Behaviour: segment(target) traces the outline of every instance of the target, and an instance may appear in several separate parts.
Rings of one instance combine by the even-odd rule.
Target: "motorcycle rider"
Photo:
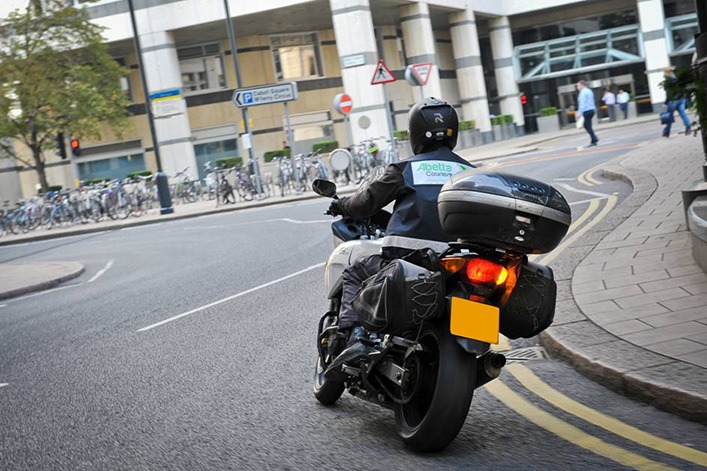
[[[357,340],[365,335],[365,330],[359,325],[358,316],[352,308],[352,304],[364,280],[374,275],[390,260],[403,257],[418,249],[430,248],[438,252],[445,251],[448,242],[456,240],[442,231],[437,208],[437,199],[443,184],[455,173],[473,168],[467,161],[451,151],[457,144],[459,122],[457,114],[453,107],[445,101],[434,98],[426,98],[414,106],[409,113],[409,136],[414,156],[397,163],[390,164],[379,178],[352,196],[333,201],[329,209],[330,214],[359,218],[368,218],[395,200],[393,212],[387,227],[381,255],[374,255],[357,262],[343,271],[343,289],[338,328],[348,337],[347,348],[338,355],[327,370],[326,375],[332,376],[331,372],[339,372],[343,364],[352,362],[366,355],[370,349]]]

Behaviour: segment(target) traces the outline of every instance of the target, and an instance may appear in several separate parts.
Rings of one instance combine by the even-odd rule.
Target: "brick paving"
[[[668,140],[650,143],[621,162],[622,167],[639,169],[654,175],[658,187],[648,201],[620,224],[581,262],[575,271],[571,286],[575,301],[581,310],[593,323],[616,336],[635,345],[667,357],[707,369],[707,276],[692,259],[690,233],[686,230],[681,191],[699,179],[699,169],[704,160],[700,139],[677,136]]]

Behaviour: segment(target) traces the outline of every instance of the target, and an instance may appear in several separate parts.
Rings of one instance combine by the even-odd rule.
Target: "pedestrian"
[[[616,97],[616,100],[624,116],[625,121],[628,117],[628,104],[630,100],[629,94],[623,89],[619,89],[619,92]]]
[[[666,124],[660,135],[665,138],[669,138],[672,124],[674,120],[673,116],[676,110],[677,110],[685,126],[685,135],[689,135],[691,131],[691,122],[685,111],[687,106],[687,99],[678,88],[678,80],[674,73],[674,66],[669,66],[664,68],[664,78],[663,87],[666,91],[666,101],[663,106],[666,108],[670,118]]]
[[[592,119],[596,113],[596,107],[593,93],[584,80],[580,80],[576,85],[578,92],[578,109],[577,114],[584,119],[584,127],[591,139],[589,146],[596,146],[599,140],[595,134],[592,127]]]
[[[616,120],[615,111],[616,99],[616,95],[612,92],[610,88],[606,87],[602,99],[607,107],[608,115],[612,123]]]

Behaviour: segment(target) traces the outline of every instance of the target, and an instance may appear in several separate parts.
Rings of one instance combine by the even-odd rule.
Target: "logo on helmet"
[[[435,123],[444,123],[444,118],[442,114],[440,113],[435,113],[434,115],[435,119]]]

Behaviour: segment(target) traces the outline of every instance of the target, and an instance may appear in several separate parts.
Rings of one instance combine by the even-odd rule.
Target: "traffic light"
[[[64,137],[64,133],[60,132],[55,135],[55,148],[54,153],[58,156],[63,160],[67,159],[67,155]]]
[[[527,103],[527,96],[525,94],[521,94],[520,100],[521,98],[521,103],[522,105],[526,105]]]
[[[73,138],[75,139],[71,139],[70,144],[73,156],[76,157],[80,156],[80,143],[79,139]]]

